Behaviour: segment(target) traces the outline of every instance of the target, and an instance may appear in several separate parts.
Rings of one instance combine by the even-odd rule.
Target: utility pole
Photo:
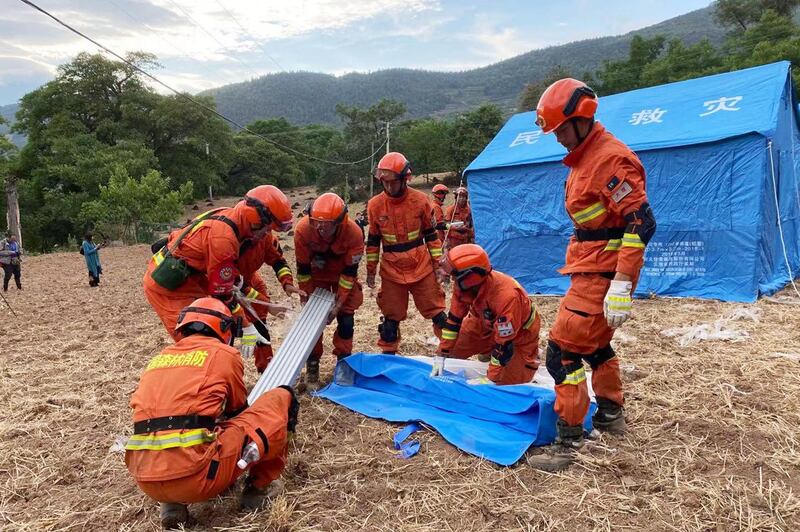
[[[209,201],[213,201],[213,197],[212,186],[210,183],[208,187]],[[209,150],[209,144],[207,141],[205,144],[205,150],[207,161],[209,158],[210,153]]]
[[[386,153],[387,155],[390,151],[390,123],[388,120],[386,123]]]
[[[7,227],[10,233],[15,234],[20,247],[23,247],[20,220],[20,215],[19,210],[17,189],[16,176],[9,174],[6,178],[5,188],[7,208],[6,219],[7,217]]]

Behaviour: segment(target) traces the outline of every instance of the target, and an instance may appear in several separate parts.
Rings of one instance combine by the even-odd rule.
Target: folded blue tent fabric
[[[469,385],[463,377],[450,373],[440,378],[429,377],[430,366],[418,360],[389,355],[376,355],[359,353],[346,358],[337,365],[334,382],[317,393],[317,395],[366,416],[394,422],[420,421],[438,431],[447,441],[466,452],[501,465],[511,465],[518,461],[531,445],[546,445],[554,442],[557,417],[553,409],[555,395],[552,390],[528,385],[501,386],[487,385]],[[594,403],[583,425],[591,431],[591,415],[596,407]]]

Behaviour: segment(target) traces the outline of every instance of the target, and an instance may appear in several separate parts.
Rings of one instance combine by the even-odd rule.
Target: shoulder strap
[[[231,220],[223,216],[214,215],[214,213],[224,210],[224,208],[217,208],[206,212],[194,218],[186,227],[176,240],[171,247],[167,247],[167,253],[171,255],[178,247],[184,238],[198,225],[202,222],[208,219],[216,220],[220,219],[232,227],[237,238],[238,241],[239,235],[238,229]]]

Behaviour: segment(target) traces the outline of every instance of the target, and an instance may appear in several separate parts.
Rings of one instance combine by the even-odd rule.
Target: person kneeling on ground
[[[438,351],[441,356],[464,359],[476,354],[490,355],[487,380],[498,384],[517,384],[530,382],[538,367],[538,343],[540,327],[540,319],[535,307],[525,291],[515,279],[492,268],[488,255],[480,246],[473,244],[463,244],[448,251],[440,267],[454,279],[450,310],[442,332],[442,338]]]
[[[209,500],[230,487],[245,470],[250,470],[240,500],[242,507],[248,510],[259,508],[266,498],[276,496],[283,486],[278,479],[285,467],[287,454],[287,439],[295,428],[299,405],[290,386],[269,390],[248,407],[246,390],[243,380],[244,365],[238,351],[231,345],[237,324],[227,306],[216,298],[199,298],[180,312],[176,328],[181,338],[149,361],[130,403],[133,410],[134,434],[126,445],[125,463],[142,491],[161,504],[161,524],[165,530],[188,524],[189,518],[187,504]],[[243,470],[236,465],[240,458],[246,459]]]

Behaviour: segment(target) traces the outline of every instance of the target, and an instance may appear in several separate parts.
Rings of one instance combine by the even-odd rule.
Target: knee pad
[[[615,357],[615,353],[613,349],[610,344],[606,346],[597,350],[589,356],[585,357],[590,366],[592,370],[596,370],[599,366],[611,359]]]
[[[354,314],[338,314],[337,317],[337,332],[338,336],[342,339],[348,340],[353,338],[354,332]]]
[[[447,321],[447,315],[446,313],[442,311],[432,318],[431,320],[435,326],[440,327],[438,328],[443,328]]]
[[[390,319],[384,317],[382,323],[378,327],[378,331],[380,335],[381,340],[385,342],[393,342],[397,341],[398,337],[399,329],[399,321]]]
[[[546,365],[548,372],[554,380],[556,385],[562,384],[565,380],[568,374],[572,373],[579,370],[583,367],[579,356],[567,351],[563,351],[554,341],[548,341],[546,357]],[[569,362],[565,366],[564,362]]]

